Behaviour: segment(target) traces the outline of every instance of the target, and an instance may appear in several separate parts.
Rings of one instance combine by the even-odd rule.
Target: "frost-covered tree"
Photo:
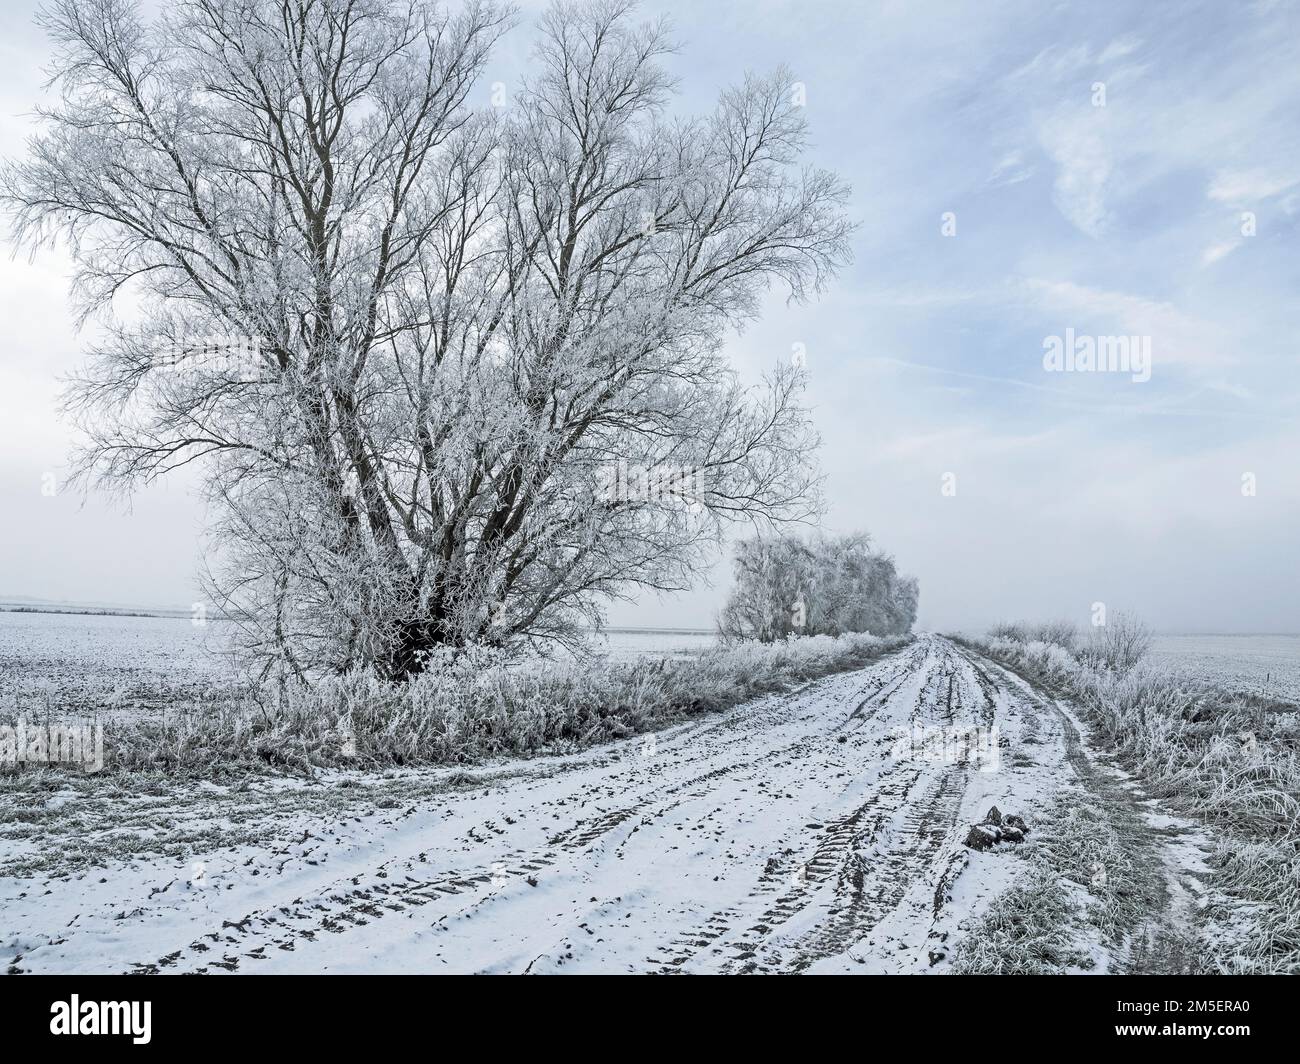
[[[451,12],[424,0],[175,0],[152,22],[130,0],[55,0],[43,20],[58,48],[52,76],[60,92],[26,158],[5,167],[0,190],[23,245],[65,240],[78,263],[74,298],[103,328],[69,401],[85,435],[77,467],[84,481],[123,491],[189,463],[202,462],[215,514],[212,587],[255,659],[301,674],[368,663],[391,677],[418,671],[436,648],[524,637],[566,639],[610,597],[636,587],[683,588],[731,518],[776,522],[805,517],[816,507],[812,433],[793,368],[777,368],[759,391],[742,389],[722,350],[726,335],[752,318],[773,283],[798,300],[813,296],[848,256],[847,190],[832,174],[801,164],[806,123],[788,71],[747,78],[698,118],[669,112],[675,87],[660,62],[672,46],[664,23],[640,23],[627,2],[558,3],[541,16],[531,75],[512,91],[480,81],[491,50],[515,16],[492,0],[470,0]]]
[[[1153,636],[1149,627],[1135,614],[1117,610],[1105,623],[1091,628],[1088,638],[1079,649],[1077,656],[1095,668],[1105,668],[1121,674],[1131,671],[1147,656],[1153,643]]]
[[[719,616],[718,625],[721,634],[727,639],[753,639],[770,642],[808,631],[808,602],[813,592],[816,568],[814,553],[796,535],[746,538],[736,545],[733,567],[734,581],[728,600]]]
[[[818,536],[809,541],[793,535],[758,537],[741,541],[736,548],[733,589],[719,617],[719,628],[724,637],[768,642],[802,634],[841,634],[858,631],[887,636],[909,632],[916,618],[919,590],[916,579],[899,575],[892,557],[873,550],[868,534],[857,533],[836,537]]]

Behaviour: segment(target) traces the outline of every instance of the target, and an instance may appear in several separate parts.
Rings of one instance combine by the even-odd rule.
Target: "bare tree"
[[[1089,638],[1085,641],[1079,653],[1081,660],[1095,667],[1107,668],[1119,674],[1126,674],[1148,655],[1154,639],[1150,629],[1137,615],[1118,610],[1103,624],[1092,628]]]
[[[474,110],[483,64],[514,13],[483,0],[450,14],[423,0],[181,0],[149,24],[129,0],[57,0],[43,19],[60,50],[52,76],[63,93],[25,159],[4,169],[0,190],[23,245],[65,239],[80,265],[74,291],[83,315],[103,315],[105,334],[68,401],[86,436],[76,467],[84,481],[121,490],[201,459],[215,507],[213,591],[241,627],[252,656],[301,675],[367,663],[394,677],[420,670],[435,648],[521,637],[567,639],[611,597],[634,587],[683,588],[730,518],[790,521],[816,509],[815,436],[800,403],[800,374],[779,367],[758,394],[741,388],[722,350],[728,332],[752,319],[772,282],[805,300],[848,258],[847,189],[828,172],[800,166],[806,126],[787,71],[746,79],[703,118],[669,117],[673,84],[659,63],[671,46],[664,23],[636,23],[629,3],[556,4],[541,19],[533,73],[502,107]]]

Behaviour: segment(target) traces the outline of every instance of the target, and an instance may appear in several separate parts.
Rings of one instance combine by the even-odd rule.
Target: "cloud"
[[[1238,248],[1241,244],[1241,240],[1232,240],[1213,244],[1206,248],[1202,254],[1201,261],[1203,266],[1208,266],[1224,258]]]
[[[1033,59],[1012,71],[1007,77],[1011,80],[1029,79],[1058,81],[1064,77],[1076,73],[1092,64],[1091,52],[1086,44],[1078,44],[1067,47],[1053,45],[1043,49],[1036,54]]]
[[[1004,154],[994,167],[988,179],[989,185],[1010,185],[1020,183],[1034,176],[1036,169],[1026,161],[1024,154],[1021,150],[1012,150]]]
[[[1016,69],[1007,79],[1014,94],[1020,98],[1028,89],[1019,82],[1036,81],[1040,92],[1053,101],[1049,109],[1031,111],[1034,134],[1041,148],[1057,167],[1052,199],[1060,213],[1084,234],[1098,239],[1108,225],[1107,193],[1118,166],[1113,140],[1120,119],[1112,119],[1105,106],[1096,106],[1092,97],[1094,79],[1104,78],[1108,89],[1116,85],[1129,86],[1141,78],[1147,68],[1133,65],[1107,70],[1102,69],[1136,52],[1143,42],[1137,35],[1127,34],[1112,39],[1097,55],[1085,44],[1065,48],[1055,47],[1042,50],[1030,62]],[[1010,152],[996,166],[989,183],[1011,184],[1033,175],[1016,152]]]
[[[1286,174],[1261,170],[1245,171],[1220,171],[1214,175],[1207,192],[1209,199],[1231,205],[1244,206],[1260,202],[1300,185],[1300,174]]]
[[[1074,108],[1042,122],[1038,132],[1040,144],[1058,168],[1053,188],[1053,200],[1061,214],[1083,233],[1094,238],[1100,237],[1107,220],[1106,191],[1114,167],[1109,143],[1102,125],[1104,110],[1096,107],[1095,113],[1079,116]]]
[[[1157,367],[1177,366],[1206,368],[1233,365],[1237,360],[1217,326],[1182,311],[1172,304],[1136,295],[1084,286],[1068,281],[1053,281],[1030,278],[1025,283],[1026,297],[1047,312],[1064,315],[1072,319],[1062,323],[1062,327],[1071,327],[1082,333],[1109,327],[1117,334],[1152,337],[1153,361]]]
[[[1097,60],[1101,65],[1126,57],[1142,46],[1142,39],[1132,34],[1127,34],[1112,40],[1101,53]]]

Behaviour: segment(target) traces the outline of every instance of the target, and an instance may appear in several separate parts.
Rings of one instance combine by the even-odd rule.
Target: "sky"
[[[704,113],[726,85],[784,62],[803,86],[813,141],[806,162],[834,170],[853,187],[854,261],[813,304],[792,307],[775,291],[761,319],[732,339],[729,351],[746,380],[802,351],[826,480],[828,532],[864,529],[921,583],[920,628],[975,631],[1001,619],[1065,617],[1086,624],[1096,603],[1135,612],[1166,632],[1300,632],[1300,16],[1300,2],[798,2],[670,2],[641,8],[672,18],[680,48],[669,64],[680,80],[679,109]],[[182,476],[139,492],[130,506],[56,491],[72,436],[57,414],[59,378],[78,366],[80,345],[65,298],[70,261],[56,252],[0,260],[0,595],[185,607],[195,601],[205,515],[192,478]],[[0,13],[0,156],[21,153],[48,52],[28,0],[4,0]],[[729,564],[725,551],[691,594],[613,605],[614,624],[709,626],[728,589]],[[1148,372],[1049,368],[1043,360],[1052,337],[1081,344],[1125,336],[1150,355]],[[514,83],[526,62],[537,5],[523,4],[521,21],[492,61],[483,81]]]

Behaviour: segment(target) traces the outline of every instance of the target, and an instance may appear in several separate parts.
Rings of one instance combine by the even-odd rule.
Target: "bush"
[[[1024,644],[1036,641],[1056,645],[1072,654],[1076,651],[1078,643],[1078,633],[1074,624],[1068,621],[1061,620],[1034,624],[1004,622],[991,627],[988,637],[996,639],[1000,638]]]
[[[1152,641],[1152,635],[1149,629],[1141,620],[1130,614],[1119,612],[1112,616],[1106,624],[1095,627],[1080,653],[1081,659],[1087,664],[1121,674],[1126,673],[1136,666],[1149,652]]]

